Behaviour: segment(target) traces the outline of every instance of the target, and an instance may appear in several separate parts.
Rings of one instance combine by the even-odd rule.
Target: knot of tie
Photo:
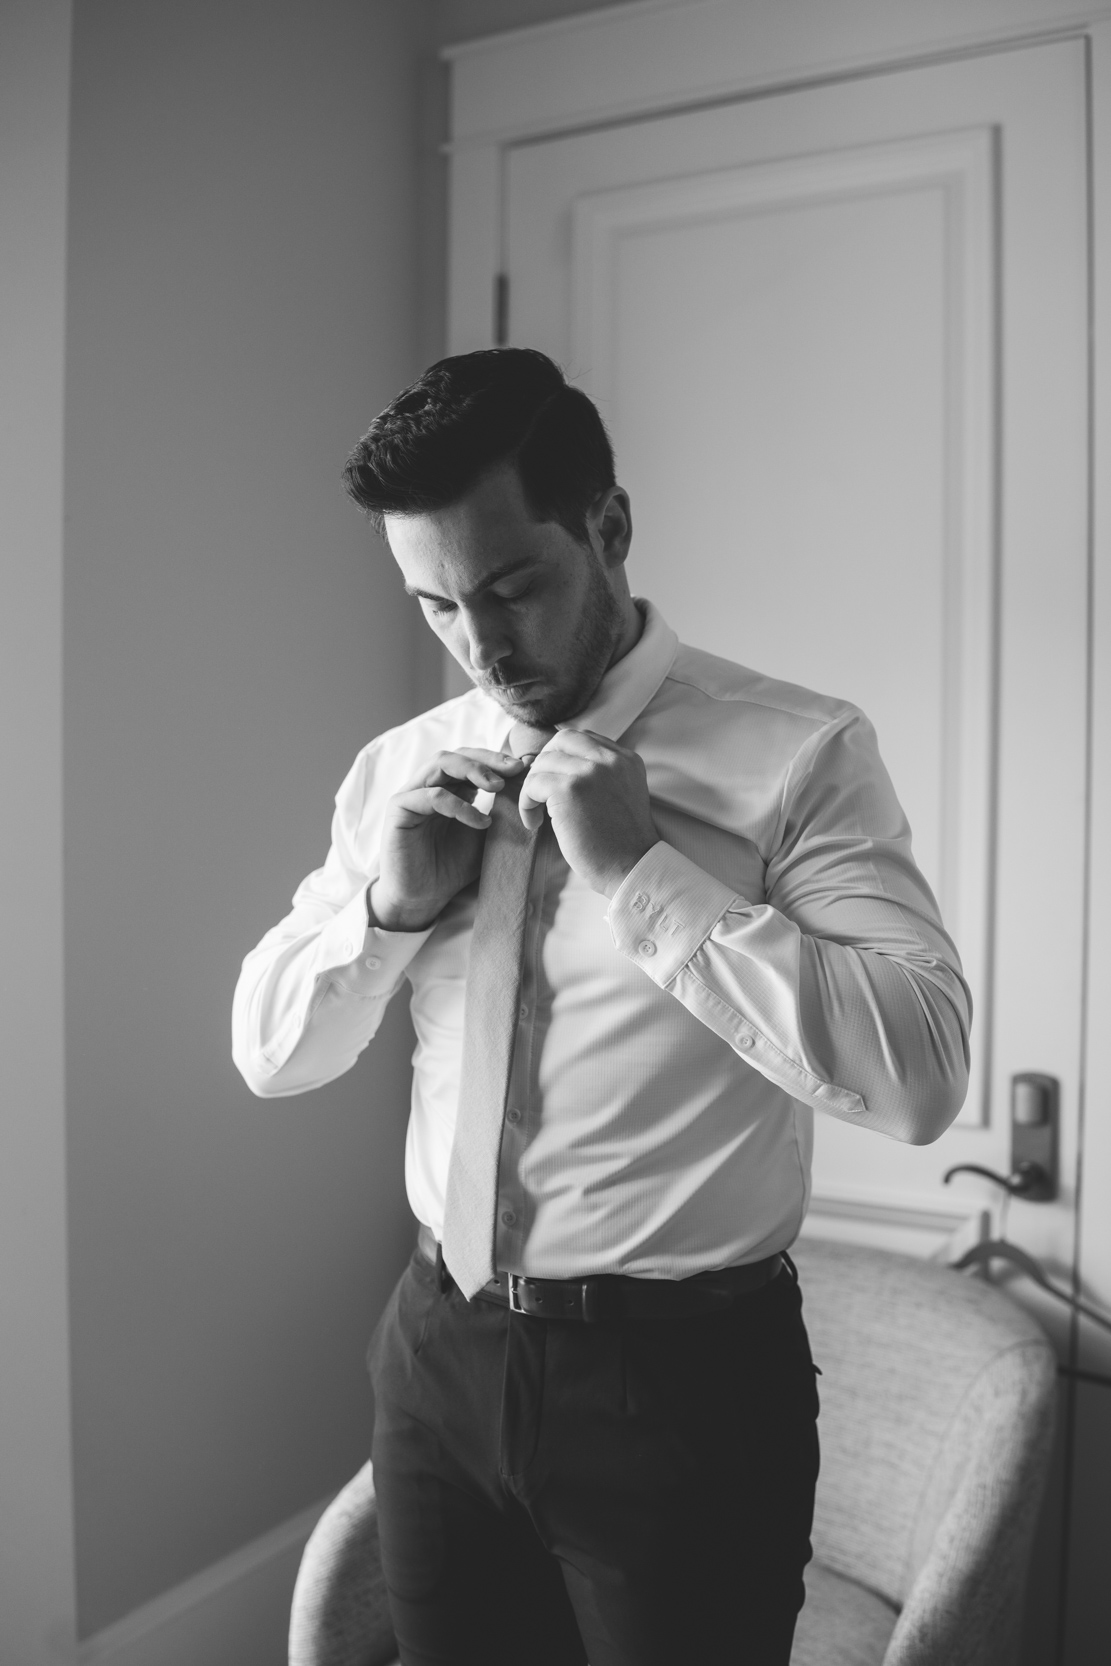
[[[530,757],[538,753],[557,731],[551,727],[534,726],[523,722],[515,724],[509,735],[509,748],[517,758]]]

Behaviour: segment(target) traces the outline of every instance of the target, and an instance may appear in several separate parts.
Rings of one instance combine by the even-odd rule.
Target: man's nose
[[[467,638],[468,654],[472,668],[477,671],[487,670],[512,652],[513,645],[501,624],[494,619],[481,613],[468,610],[462,616]]]

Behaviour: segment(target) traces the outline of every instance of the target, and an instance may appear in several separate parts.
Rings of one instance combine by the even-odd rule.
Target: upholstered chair
[[[821,1465],[806,1602],[797,1630],[792,1666],[1007,1666],[1014,1658],[1022,1615],[1025,1572],[1050,1455],[1055,1399],[1055,1360],[1044,1334],[1029,1315],[993,1286],[929,1262],[851,1246],[806,1239],[795,1248],[813,1354],[821,1369]]]

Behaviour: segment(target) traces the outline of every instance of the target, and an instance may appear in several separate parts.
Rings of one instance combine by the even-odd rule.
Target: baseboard
[[[79,1644],[77,1666],[286,1666],[290,1598],[303,1547],[328,1500],[323,1499]]]
[[[814,1193],[800,1236],[848,1242],[919,1256],[925,1259],[952,1260],[973,1243],[989,1235],[991,1215],[981,1204],[909,1193],[903,1194],[847,1188],[824,1187]]]

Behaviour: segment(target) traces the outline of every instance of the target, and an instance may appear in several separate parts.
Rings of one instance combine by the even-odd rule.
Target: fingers
[[[589,774],[600,767],[604,769],[619,769],[637,757],[600,737],[572,731],[559,732],[538,754],[532,755],[528,775],[522,789],[522,802],[532,799],[538,801],[540,795],[532,789],[543,781],[555,782],[573,780]]]
[[[560,753],[546,748],[530,769],[521,790],[519,801],[519,810],[524,826],[531,831],[537,830],[543,822],[545,806],[550,796],[562,786],[587,774],[594,765],[594,760],[576,756],[568,752]]]
[[[514,774],[524,761],[511,752],[500,752],[482,748],[461,748],[439,754],[441,758],[469,759],[492,768],[497,772]]]
[[[500,791],[507,777],[518,774],[525,766],[522,760],[508,753],[498,753],[481,749],[460,749],[442,752],[427,766],[413,786],[441,786],[455,781],[469,789],[470,798],[476,790]]]
[[[606,737],[593,731],[565,729],[556,732],[543,749],[542,756],[545,761],[562,756],[597,762],[614,761],[618,758],[632,756],[626,750]]]
[[[544,803],[525,798],[524,792],[519,803],[519,811],[522,823],[529,832],[536,832],[543,824],[545,813]]]
[[[411,789],[395,795],[393,802],[397,811],[397,824],[402,827],[415,827],[435,816],[457,821],[468,827],[483,830],[490,825],[491,817],[457,792],[442,785]]]
[[[544,819],[544,808],[552,797],[564,789],[597,778],[599,773],[608,774],[613,782],[632,763],[643,768],[638,757],[602,736],[588,731],[561,730],[535,756],[520,792],[519,806],[522,822],[531,831],[538,829]],[[617,786],[619,792],[628,789]]]
[[[549,795],[600,767],[616,767],[632,756],[605,737],[589,731],[558,731],[539,753],[520,758],[482,748],[459,748],[440,752],[394,800],[400,825],[413,827],[435,815],[482,831],[490,825],[490,816],[477,809],[472,802],[478,791],[501,792],[507,779],[529,770],[519,798],[522,823],[533,832],[542,824]]]

